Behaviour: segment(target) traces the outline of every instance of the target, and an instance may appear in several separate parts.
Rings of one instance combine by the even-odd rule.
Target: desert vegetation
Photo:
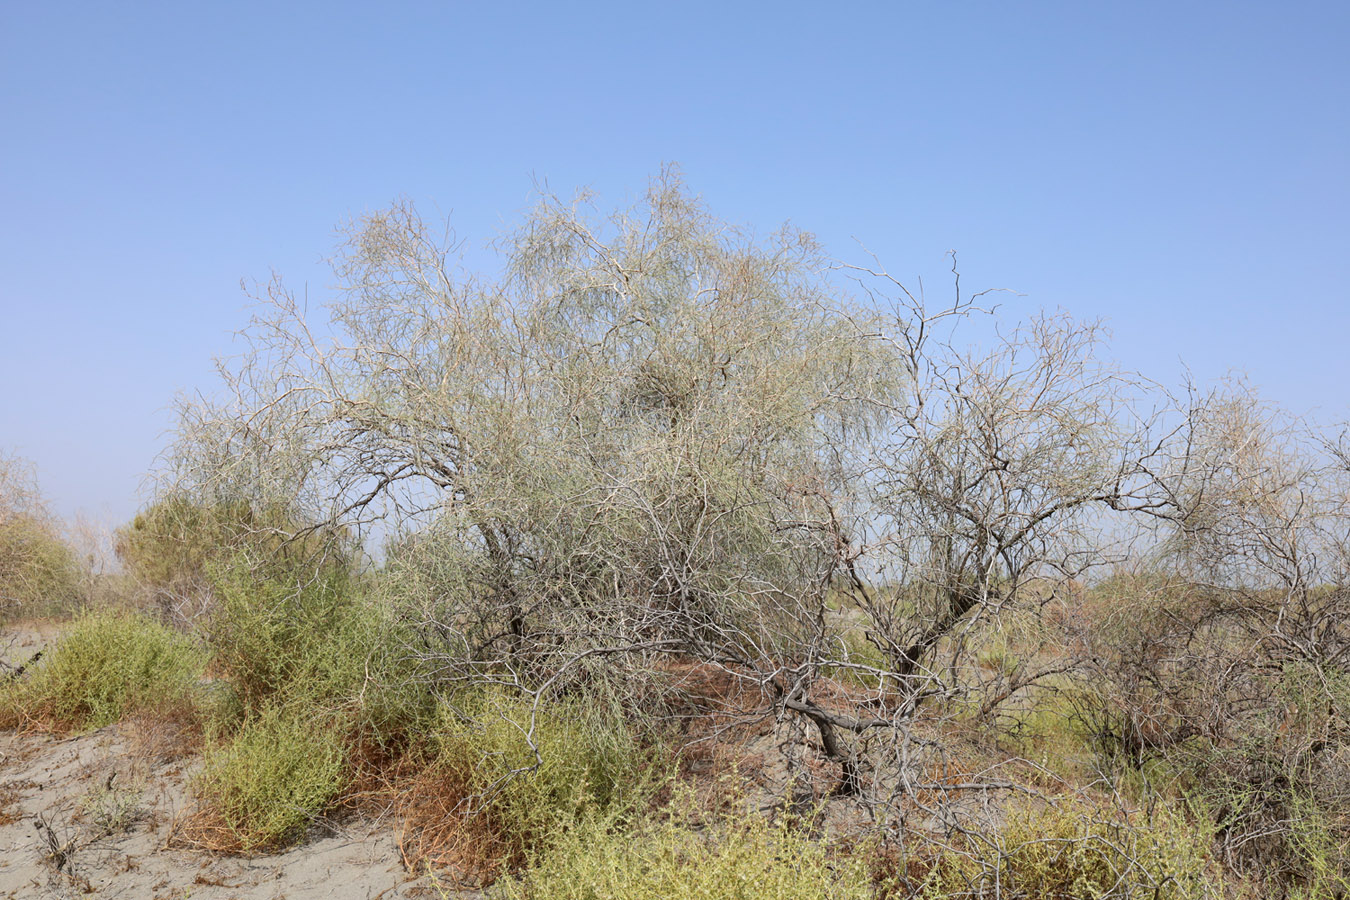
[[[221,362],[221,389],[180,402],[177,432],[144,510],[115,535],[120,574],[88,578],[19,460],[0,459],[0,594],[5,618],[71,616],[57,648],[3,678],[0,725],[78,732],[134,715],[171,720],[197,775],[175,841],[219,853],[261,853],[304,840],[317,821],[376,813],[394,816],[409,871],[509,898],[1059,898],[1344,897],[1350,889],[1350,448],[1339,433],[1268,407],[1245,382],[1168,387],[1113,364],[1100,325],[1053,312],[1011,320],[954,276],[937,300],[870,264],[840,264],[790,227],[760,238],[727,225],[667,171],[634,207],[609,214],[549,195],[498,246],[499,272],[465,272],[455,236],[403,203],[351,223],[333,266],[341,289],[324,320],[275,280],[261,292],[242,356]]]

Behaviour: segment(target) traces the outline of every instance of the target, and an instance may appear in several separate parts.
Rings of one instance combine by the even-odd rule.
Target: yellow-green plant
[[[409,813],[426,832],[410,848],[413,853],[453,862],[488,879],[504,864],[517,863],[593,813],[622,818],[636,812],[650,798],[658,779],[652,765],[655,752],[641,747],[621,718],[581,701],[564,701],[538,708],[526,700],[484,690],[443,707],[435,735],[436,753],[410,804]]]
[[[417,677],[398,624],[379,603],[367,596],[360,581],[345,567],[285,566],[242,552],[210,567],[218,596],[216,611],[204,627],[215,670],[233,687],[242,715],[252,715],[271,705],[296,704],[343,711],[346,728],[373,731],[376,737],[403,730],[432,712],[433,698]]]
[[[348,776],[341,734],[312,709],[275,707],[246,722],[229,741],[207,751],[201,771],[193,785],[201,808],[194,822],[196,835],[203,844],[221,849],[234,849],[251,852],[279,846],[300,835],[310,821],[328,807],[346,785]]]
[[[925,899],[1023,897],[1051,900],[1102,900],[1143,896],[1165,900],[1187,900],[1222,896],[1221,886],[1211,872],[1208,857],[1211,834],[1175,812],[1159,808],[1150,816],[1132,817],[1094,810],[1081,803],[1069,802],[1034,812],[1015,811],[1001,830],[984,834],[968,833],[963,841],[945,848],[933,861],[919,894]]]
[[[730,814],[700,828],[687,803],[682,811],[679,804],[668,818],[647,820],[624,829],[603,816],[593,816],[559,835],[525,872],[502,883],[502,896],[511,900],[656,900],[675,897],[705,898],[709,900],[869,900],[877,895],[864,855],[836,853],[825,843],[786,824],[772,824],[762,816],[735,817]]]
[[[59,524],[47,507],[38,488],[34,467],[27,461],[0,451],[0,620],[18,615],[38,615],[70,611],[81,598],[81,567],[74,551],[63,538]]]
[[[136,711],[172,711],[199,702],[199,682],[206,665],[206,654],[195,641],[145,616],[123,612],[107,611],[83,614],[26,679],[13,682],[4,696],[5,719],[30,718],[61,728],[80,730],[102,727]]]

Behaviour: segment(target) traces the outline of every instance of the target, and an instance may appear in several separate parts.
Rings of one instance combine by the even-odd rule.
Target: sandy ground
[[[361,900],[401,900],[481,896],[454,893],[420,878],[411,878],[399,859],[394,828],[389,822],[350,820],[316,826],[307,840],[284,853],[254,857],[234,857],[176,847],[177,824],[190,805],[188,785],[194,761],[173,759],[132,722],[69,738],[0,731],[0,900],[94,897],[139,900],[317,900],[322,897]],[[50,629],[8,627],[0,637],[0,651],[9,662],[22,662],[54,636]]]

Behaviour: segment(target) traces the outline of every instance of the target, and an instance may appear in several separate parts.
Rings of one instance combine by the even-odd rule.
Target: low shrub
[[[187,837],[198,846],[230,852],[254,852],[278,847],[298,837],[309,823],[332,804],[347,784],[348,777],[341,731],[316,718],[315,709],[274,707],[247,721],[229,741],[207,750],[194,786],[199,808],[187,823]]]
[[[364,627],[346,575],[275,571],[243,554],[218,568],[213,579],[219,591],[219,608],[206,627],[215,669],[235,686],[249,714],[275,702],[296,699],[300,693],[315,701],[332,699],[350,692],[362,677],[365,650],[360,632]]]
[[[192,640],[151,619],[133,613],[106,611],[81,615],[27,679],[13,682],[0,699],[0,718],[12,725],[25,720],[60,730],[87,730],[105,726],[135,712],[175,714],[200,702],[199,683],[207,662],[205,652]]]
[[[1102,814],[1078,803],[1068,803],[1018,816],[999,832],[988,835],[971,834],[910,869],[926,873],[913,892],[925,899],[1020,897],[1064,900],[1145,897],[1158,900],[1188,900],[1223,896],[1220,883],[1211,875],[1208,857],[1212,834],[1186,821],[1181,815],[1160,808],[1146,820],[1135,821],[1107,812]]]
[[[401,848],[410,866],[426,863],[453,869],[461,882],[484,883],[494,880],[505,867],[516,866],[555,835],[597,811],[619,817],[637,810],[651,797],[656,779],[652,764],[657,752],[643,749],[621,719],[580,702],[565,702],[533,712],[528,702],[485,691],[441,710],[433,759],[401,798],[400,806],[406,829]]]
[[[826,844],[793,827],[772,824],[757,814],[738,820],[730,817],[701,828],[687,815],[676,814],[662,821],[650,820],[631,829],[616,827],[611,819],[596,815],[559,834],[544,853],[538,854],[529,870],[501,882],[501,896],[506,900],[662,900],[673,897],[695,897],[710,900],[862,900],[876,896],[876,889],[864,855],[834,853]]]

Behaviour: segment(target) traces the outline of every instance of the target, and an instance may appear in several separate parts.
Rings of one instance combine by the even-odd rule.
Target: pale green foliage
[[[354,525],[389,516],[407,529],[393,545],[385,596],[424,626],[442,675],[473,680],[504,654],[537,658],[520,672],[550,678],[573,656],[596,646],[697,641],[769,666],[809,639],[800,634],[839,560],[841,520],[852,514],[840,469],[902,375],[873,315],[850,307],[831,286],[824,259],[809,236],[790,229],[756,240],[714,219],[673,173],[665,175],[634,209],[605,218],[549,196],[502,248],[504,277],[491,284],[456,269],[448,242],[405,204],[356,222],[335,267],[345,294],[332,310],[333,343],[320,340],[294,299],[274,285],[271,307],[250,332],[254,348],[228,382],[235,394],[227,405],[185,408],[177,457],[183,484],[195,496],[269,497],[289,508],[308,501],[323,519]],[[612,667],[596,666],[586,677],[611,679]]]
[[[688,816],[678,814],[663,821],[648,821],[630,830],[617,828],[601,817],[592,818],[562,834],[527,872],[502,884],[502,897],[517,900],[663,900],[675,897],[706,898],[710,900],[869,900],[876,896],[864,857],[832,854],[821,841],[785,825],[771,825],[760,815],[721,819],[711,827],[696,827]]]
[[[901,826],[931,778],[950,778],[942,731],[966,712],[998,724],[1020,714],[1029,753],[1094,741],[1131,766],[1156,756],[1218,798],[1211,808],[1230,862],[1255,852],[1251,870],[1299,888],[1288,859],[1330,884],[1345,844],[1344,714],[1333,691],[1344,666],[1350,445],[1316,452],[1237,390],[1181,406],[1102,358],[1099,327],[1046,315],[1001,333],[990,350],[962,349],[948,327],[979,310],[970,295],[934,312],[884,271],[849,270],[873,304],[853,305],[810,237],[788,229],[757,240],[713,218],[672,171],[656,179],[638,205],[608,216],[549,195],[498,247],[502,274],[478,279],[456,265],[454,236],[437,233],[406,202],[353,223],[335,263],[341,295],[324,324],[275,282],[219,402],[186,403],[172,460],[174,506],[146,514],[147,548],[167,537],[170,552],[144,568],[204,572],[219,606],[209,628],[220,670],[237,686],[245,717],[320,707],[351,733],[375,720],[414,732],[437,701],[457,711],[438,723],[437,773],[425,804],[497,841],[477,858],[507,859],[573,833],[599,809],[624,806],[637,743],[679,716],[771,723],[792,776],[820,776],[819,755],[840,777],[823,791],[863,800],[886,827]],[[944,890],[989,894],[1011,884],[1027,896],[1192,896],[1204,857],[1170,819],[1131,825],[1073,812],[1003,829],[988,807],[932,871]],[[716,846],[787,846],[794,837],[727,830],[715,840],[651,833],[696,873],[652,875],[656,894],[732,889],[681,880],[717,870]],[[1121,584],[1115,617],[1081,615],[1104,591],[1083,589],[1106,558],[1151,545],[1159,583]],[[1033,686],[1055,686],[1092,660],[1097,683],[1058,695],[1084,715],[1027,703]],[[1317,674],[1304,691],[1326,713],[1289,715],[1279,680],[1297,665]],[[377,533],[389,539],[384,571],[358,579],[352,544]],[[212,530],[241,511],[250,539],[214,556]],[[934,821],[964,821],[963,801],[940,800]],[[178,539],[183,521],[207,535],[206,554]],[[594,722],[579,714],[587,702],[608,711]]]
[[[83,796],[80,803],[81,809],[88,821],[103,835],[115,835],[125,832],[143,815],[142,800],[143,789],[139,785],[125,786],[114,784],[111,778],[106,784],[95,786]]]
[[[443,708],[433,737],[439,749],[433,765],[461,796],[466,820],[477,815],[498,846],[495,854],[507,861],[518,859],[595,812],[614,818],[633,814],[650,798],[661,773],[654,768],[655,753],[642,749],[619,717],[582,701],[558,703],[537,711],[526,701],[489,690]]]
[[[17,457],[0,453],[0,620],[18,615],[37,615],[68,612],[81,598],[82,569],[74,551],[62,536],[60,527],[41,498],[32,465]]]
[[[1160,900],[1197,900],[1224,896],[1208,860],[1211,833],[1174,812],[1160,808],[1150,817],[1128,822],[1115,813],[1098,813],[1073,802],[1038,812],[1016,811],[1002,830],[988,835],[970,835],[933,861],[919,895],[928,900],[1009,897],[1097,899],[1141,897]]]
[[[315,815],[322,813],[346,785],[348,776],[340,730],[314,709],[275,707],[248,721],[229,742],[208,750],[193,786],[203,809],[246,853],[278,846],[297,836]],[[214,844],[223,844],[217,835]]]
[[[111,611],[85,614],[76,620],[51,652],[26,679],[7,685],[4,702],[7,707],[6,719],[18,715],[44,720],[59,727],[81,730],[102,727],[138,710],[169,711],[198,702],[198,683],[206,664],[206,653],[193,640],[143,616]]]

